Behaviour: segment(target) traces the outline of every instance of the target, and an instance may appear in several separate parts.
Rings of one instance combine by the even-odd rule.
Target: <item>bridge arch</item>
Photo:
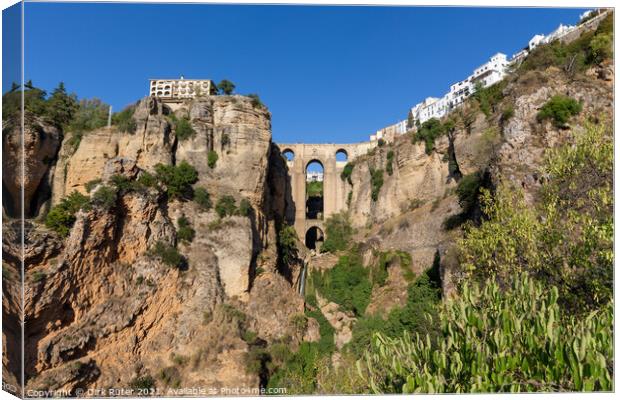
[[[311,220],[323,219],[324,207],[324,184],[325,168],[323,163],[318,159],[312,159],[306,163],[305,171],[306,177],[305,182],[305,188],[306,200],[305,205],[306,215],[306,219]],[[312,168],[313,164],[316,167]]]
[[[313,225],[306,231],[304,243],[308,249],[320,251],[322,245],[325,239],[325,236],[323,231],[319,226]]]
[[[289,162],[294,161],[295,156],[295,152],[292,150],[288,148],[287,148],[282,151],[282,153],[283,157]]]
[[[347,162],[348,160],[348,154],[346,150],[342,148],[341,148],[337,150],[335,155],[337,163],[338,162]]]

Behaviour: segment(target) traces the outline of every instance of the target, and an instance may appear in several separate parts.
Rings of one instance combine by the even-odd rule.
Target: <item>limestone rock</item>
[[[3,121],[3,183],[5,194],[3,202],[4,210],[9,216],[16,217],[20,216],[21,190],[23,185],[24,209],[25,217],[32,217],[38,215],[38,209],[50,194],[49,175],[48,176],[50,166],[54,161],[60,147],[61,133],[58,129],[39,118],[27,116],[23,134],[23,152],[21,125],[18,121]],[[22,163],[23,165],[23,178],[22,175]]]

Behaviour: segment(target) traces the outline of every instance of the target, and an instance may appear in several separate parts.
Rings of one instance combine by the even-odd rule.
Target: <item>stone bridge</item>
[[[288,170],[291,184],[291,195],[295,210],[294,226],[299,237],[308,247],[313,248],[316,241],[321,241],[324,236],[324,219],[346,208],[346,203],[349,190],[347,182],[342,180],[340,176],[347,162],[367,153],[376,144],[371,142],[362,142],[351,144],[277,144],[282,154],[287,157]],[[308,213],[306,190],[307,180],[306,176],[309,163],[317,161],[323,168],[323,210],[321,214],[314,216]],[[341,155],[344,160],[337,160],[337,154]]]

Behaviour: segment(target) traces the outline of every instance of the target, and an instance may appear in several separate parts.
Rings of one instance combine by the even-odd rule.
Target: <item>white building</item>
[[[212,80],[208,80],[185,79],[182,75],[180,79],[150,79],[149,93],[151,97],[158,97],[164,99],[172,99],[179,100],[193,98],[199,95],[208,95],[217,93],[215,84]]]
[[[306,177],[307,182],[322,182],[323,180],[323,172],[317,171],[309,171],[307,174],[307,179]]]
[[[505,77],[509,62],[506,55],[502,53],[496,53],[484,64],[475,69],[472,74],[465,79],[451,85],[449,92],[440,98],[428,97],[422,102],[415,105],[411,110],[414,120],[421,124],[432,118],[440,119],[453,109],[459,106],[470,96],[474,93],[477,83],[484,87],[488,87],[500,81]]]
[[[538,34],[531,38],[528,44],[528,49],[530,52],[538,46],[542,44],[546,44],[550,43],[555,40],[561,38],[576,28],[575,26],[569,26],[561,24],[554,31],[545,36],[545,35]]]
[[[545,36],[540,34],[537,34],[531,38],[528,43],[528,50],[531,51],[540,44],[545,42]]]
[[[449,101],[448,97],[445,96],[441,98],[428,97],[422,102],[415,105],[411,110],[413,117],[414,121],[418,121],[421,123],[432,118],[441,118],[448,111]]]
[[[501,53],[497,53],[492,56],[488,62],[479,67],[474,71],[473,75],[468,78],[474,89],[477,84],[481,84],[483,88],[490,86],[498,82],[504,78],[506,74],[506,70],[509,64],[506,54]]]

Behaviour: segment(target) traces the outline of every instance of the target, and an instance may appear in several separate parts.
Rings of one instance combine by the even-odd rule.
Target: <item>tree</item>
[[[210,195],[207,190],[203,187],[198,187],[194,189],[194,201],[198,204],[201,209],[206,211],[210,210],[212,206],[212,202],[210,198]]]
[[[57,205],[53,206],[47,215],[45,221],[45,225],[59,234],[64,237],[68,235],[71,228],[76,220],[75,214],[81,209],[88,208],[89,198],[75,191],[61,200]]]
[[[258,108],[264,108],[264,105],[261,100],[258,94],[251,93],[251,94],[246,95],[251,99],[251,103],[253,107]]]
[[[211,169],[215,168],[217,161],[219,158],[218,154],[214,150],[210,150],[208,153],[207,158],[209,168],[211,168]]]
[[[231,195],[225,195],[220,198],[216,204],[215,210],[221,219],[227,216],[233,216],[236,210],[236,200]]]
[[[136,107],[132,105],[127,107],[120,112],[113,114],[112,119],[112,124],[117,126],[118,130],[122,132],[130,133],[132,134],[136,132],[137,128],[137,123],[133,117]]]
[[[278,249],[280,253],[280,258],[284,264],[289,264],[293,261],[298,258],[298,251],[297,244],[298,240],[296,232],[293,226],[283,224],[278,234]]]
[[[183,242],[187,243],[191,243],[195,236],[195,230],[191,226],[190,221],[184,216],[182,216],[177,219],[178,228],[177,231],[177,239]]]
[[[218,90],[222,93],[226,95],[231,95],[236,87],[231,81],[224,79],[217,85]]]
[[[96,98],[91,99],[84,99],[80,100],[78,107],[74,115],[72,120],[69,124],[67,130],[74,132],[86,132],[106,126],[109,110],[109,105]]]
[[[191,124],[188,118],[181,118],[177,120],[175,129],[177,138],[181,141],[183,141],[195,136],[196,133]]]
[[[412,110],[409,110],[407,121],[407,125],[406,126],[407,130],[412,130],[415,125],[415,121],[414,116]]]
[[[326,232],[325,233],[326,238],[321,249],[322,252],[333,252],[344,250],[349,246],[351,238],[354,232],[351,224],[349,214],[344,212],[340,212],[331,215],[325,222]]]
[[[60,82],[57,88],[52,92],[51,97],[47,100],[46,113],[52,122],[59,127],[66,126],[73,118],[79,107],[75,95],[67,95],[65,88],[64,83]]]
[[[155,173],[158,181],[165,186],[165,190],[170,198],[187,199],[191,199],[193,192],[191,186],[194,183],[198,180],[198,173],[195,168],[185,161],[182,161],[179,165],[175,166],[159,164],[155,165]]]

